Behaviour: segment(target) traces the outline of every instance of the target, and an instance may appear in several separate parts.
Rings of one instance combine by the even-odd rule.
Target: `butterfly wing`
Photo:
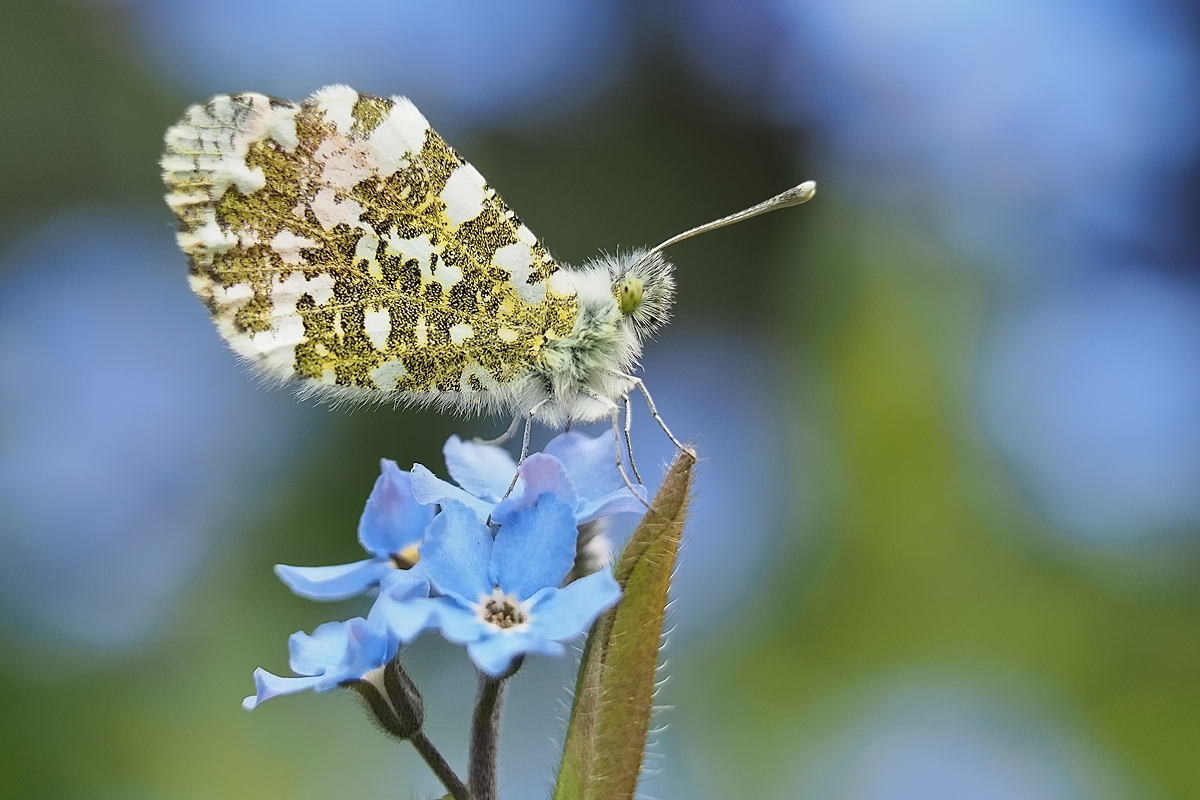
[[[180,219],[179,244],[191,260],[191,285],[210,310],[218,329],[234,350],[270,379],[301,379],[309,392],[345,400],[412,400],[497,408],[502,390],[528,376],[546,342],[569,335],[580,312],[572,281],[473,167],[454,152],[407,99],[366,96],[344,86],[330,86],[297,105],[257,94],[221,95],[191,108],[167,134],[163,166],[168,203]]]

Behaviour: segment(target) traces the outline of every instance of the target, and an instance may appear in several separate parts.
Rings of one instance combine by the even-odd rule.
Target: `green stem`
[[[441,754],[421,730],[411,736],[410,740],[413,746],[455,800],[474,800],[466,786]]]
[[[493,678],[480,671],[475,708],[473,714],[470,738],[468,779],[471,800],[497,800],[498,794],[497,772],[499,723],[504,691],[508,676]]]

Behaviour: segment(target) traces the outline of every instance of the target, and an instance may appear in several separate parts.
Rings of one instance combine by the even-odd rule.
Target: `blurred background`
[[[273,563],[324,565],[361,559],[354,528],[382,456],[444,472],[439,449],[448,434],[495,434],[506,424],[387,410],[332,412],[259,387],[230,356],[187,287],[156,165],[165,128],[210,93],[255,90],[298,100],[328,82],[410,97],[563,261],[577,264],[600,250],[651,244],[811,178],[821,186],[815,202],[678,245],[678,318],[646,352],[645,375],[669,422],[706,457],[677,582],[659,724],[641,791],[652,799],[1061,800],[1200,797],[1200,202],[1200,8],[1172,0],[544,0],[409,2],[405,0],[0,0],[0,797],[113,799],[436,797],[434,780],[412,754],[376,733],[348,695],[299,696],[242,711],[256,665],[286,675],[286,635],[365,612],[365,600],[322,606],[293,597],[271,574]],[[503,796],[544,798],[553,778],[574,664],[534,658],[514,684],[503,740]],[[432,717],[432,737],[461,765],[473,680],[465,654],[428,635],[409,650]],[[656,475],[670,448],[637,407],[635,441],[644,473]]]

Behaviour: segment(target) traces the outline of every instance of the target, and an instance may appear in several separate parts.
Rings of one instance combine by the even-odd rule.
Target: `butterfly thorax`
[[[625,254],[604,255],[577,269],[564,268],[575,289],[580,312],[569,336],[548,343],[539,360],[538,372],[546,391],[546,403],[536,414],[548,424],[559,426],[574,421],[592,421],[609,416],[614,404],[634,386],[629,374],[636,368],[645,338],[667,321],[673,293],[672,266],[659,255],[649,256],[641,250]],[[631,285],[637,287],[636,303],[621,288]]]
[[[624,377],[634,365],[640,353],[640,341],[630,321],[621,311],[611,291],[608,271],[601,266],[591,265],[582,269],[565,269],[576,289],[579,311],[571,333],[565,337],[548,342],[539,354],[535,371],[545,395],[534,402],[548,401],[538,409],[538,416],[552,425],[561,425],[571,421],[588,421],[606,417],[614,400],[629,390],[630,380]]]

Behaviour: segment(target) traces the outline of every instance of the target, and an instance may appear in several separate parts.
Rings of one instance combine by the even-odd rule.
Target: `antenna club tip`
[[[788,194],[790,194],[796,203],[802,203],[814,198],[816,191],[816,181],[809,180],[802,183],[790,190]]]

